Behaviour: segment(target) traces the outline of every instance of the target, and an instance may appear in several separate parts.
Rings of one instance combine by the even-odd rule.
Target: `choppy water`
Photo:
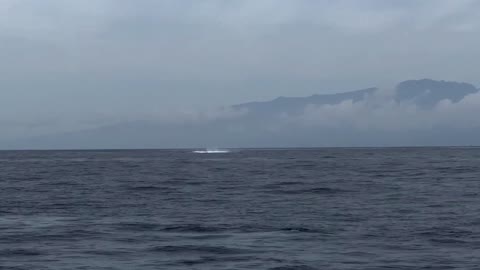
[[[320,269],[480,269],[480,148],[398,148],[391,149],[244,150],[225,154],[194,154],[189,151],[78,151],[0,152],[0,269],[7,269]]]

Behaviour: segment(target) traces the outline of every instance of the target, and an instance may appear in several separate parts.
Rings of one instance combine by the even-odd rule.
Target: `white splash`
[[[193,153],[202,154],[218,154],[227,153],[231,152],[229,150],[221,149],[208,149],[204,150],[197,150],[193,151]]]

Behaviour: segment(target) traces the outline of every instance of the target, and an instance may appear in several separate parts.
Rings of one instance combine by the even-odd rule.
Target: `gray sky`
[[[148,117],[170,110],[189,110],[193,108],[225,105],[253,100],[271,99],[280,96],[298,96],[378,86],[388,86],[406,79],[428,78],[471,82],[479,86],[478,61],[480,53],[480,0],[350,0],[223,0],[94,0],[0,0],[0,125],[3,131],[0,139],[30,132],[37,133],[83,128],[128,119]]]

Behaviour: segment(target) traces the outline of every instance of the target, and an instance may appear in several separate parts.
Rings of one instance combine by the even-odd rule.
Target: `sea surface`
[[[0,151],[0,269],[209,269],[264,269],[279,270],[348,269],[480,269],[480,148],[370,148],[340,149],[238,150],[223,154],[196,154],[189,150],[81,151]]]

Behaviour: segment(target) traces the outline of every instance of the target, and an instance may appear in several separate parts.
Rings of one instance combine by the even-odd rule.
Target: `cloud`
[[[427,109],[421,108],[411,102],[398,102],[393,99],[390,91],[380,90],[374,95],[369,97],[365,100],[360,102],[346,101],[336,105],[307,106],[304,111],[300,116],[287,118],[289,123],[298,123],[302,126],[311,128],[332,129],[347,129],[351,131],[384,131],[393,132],[398,131],[409,132],[426,130],[430,130],[438,128],[445,129],[461,129],[480,128],[480,121],[476,115],[480,115],[480,93],[468,95],[458,103],[453,103],[447,99],[440,102],[432,109]]]
[[[114,123],[120,120],[147,118],[156,110],[167,119],[209,118],[209,112],[200,117],[192,108],[201,105],[211,107],[284,96],[301,96],[392,84],[401,80],[424,77],[478,83],[477,63],[471,59],[479,59],[480,1],[470,0],[363,0],[260,0],[229,1],[217,0],[141,0],[0,0],[0,105],[4,134],[20,126],[32,133],[40,129],[30,129],[32,123],[44,123],[42,131],[73,130],[92,125]],[[405,116],[416,113],[415,108],[405,107],[380,108],[370,111],[358,104],[342,104],[342,107],[307,109],[312,118],[319,109],[348,122],[350,110],[377,119],[386,114],[401,113]],[[177,107],[186,107],[186,112],[170,113]],[[352,125],[368,126],[374,123],[351,122]]]
[[[71,0],[45,0],[40,2],[33,0],[1,0],[0,5],[0,35],[5,34],[44,39],[73,38],[80,36],[89,36],[94,39],[109,31],[120,31],[128,35],[130,30],[139,30],[135,25],[145,29],[157,29],[158,33],[163,32],[168,27],[174,28],[189,27],[195,32],[204,27],[232,34],[246,33],[251,34],[275,30],[275,28],[293,24],[304,24],[330,28],[333,30],[353,33],[385,31],[400,28],[428,31],[439,28],[448,29],[456,27],[474,29],[480,20],[477,12],[480,2],[473,0],[451,0],[399,1],[367,0],[363,1],[345,0],[334,1],[328,0],[315,1],[307,0],[262,0],[226,1],[218,0],[196,1],[189,0],[183,1],[162,0],[158,1],[146,0],[141,2],[130,0],[123,1],[103,0],[93,1]],[[172,34],[176,33],[181,35],[182,31],[168,31]]]
[[[99,31],[99,26],[111,18],[109,12],[112,7],[112,2],[107,0],[89,1],[67,0],[69,1],[49,0],[40,1],[28,0],[2,0],[0,3],[0,36],[20,37],[30,40],[56,40],[70,38],[77,36],[82,36]]]

